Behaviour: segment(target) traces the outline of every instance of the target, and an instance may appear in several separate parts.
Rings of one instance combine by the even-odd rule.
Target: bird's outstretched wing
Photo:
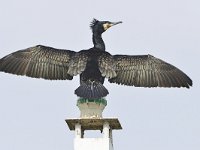
[[[84,67],[83,63],[79,63],[80,60],[76,57],[77,53],[73,51],[57,49],[50,47],[39,45],[32,47],[22,50],[17,51],[4,57],[4,58],[0,59],[0,71],[19,75],[23,75],[36,78],[42,78],[52,80],[67,80],[65,79],[72,80],[73,76],[79,73],[85,69],[86,64],[86,62]],[[71,64],[74,68],[69,69]]]
[[[105,53],[103,54],[99,57],[98,62],[99,69],[100,71],[102,76],[107,78],[110,79],[116,77],[116,74],[117,76],[115,69],[116,71],[116,65],[115,60],[114,60],[112,55],[108,53]]]
[[[125,85],[140,87],[184,87],[189,88],[189,86],[192,86],[192,81],[187,75],[177,68],[172,65],[150,55],[129,56],[127,55],[114,55],[113,58],[115,62],[116,66],[116,69],[115,69],[117,76],[113,78],[109,79],[109,82],[114,83]]]

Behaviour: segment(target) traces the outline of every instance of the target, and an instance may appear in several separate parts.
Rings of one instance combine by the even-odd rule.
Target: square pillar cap
[[[107,118],[97,119],[93,119],[87,118],[89,119],[67,119],[65,120],[68,125],[69,129],[71,130],[75,130],[75,124],[79,123],[80,124],[82,129],[85,130],[102,130],[103,128],[103,124],[106,122],[108,122],[110,127],[111,127],[112,130],[118,130],[122,129],[121,125],[118,119],[116,118]]]

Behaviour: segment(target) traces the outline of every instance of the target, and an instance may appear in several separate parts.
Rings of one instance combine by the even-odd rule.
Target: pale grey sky
[[[76,50],[86,49],[92,47],[91,32],[89,28],[90,21],[94,18],[101,20],[119,21],[123,21],[123,23],[108,30],[103,36],[106,45],[106,49],[112,54],[127,54],[131,55],[140,54],[151,54],[164,60],[174,65],[182,70],[192,78],[194,85],[191,89],[168,89],[160,88],[150,89],[120,86],[115,84],[111,84],[106,81],[105,85],[111,93],[107,96],[108,104],[104,112],[104,117],[118,117],[122,124],[123,130],[119,131],[114,131],[114,144],[115,150],[133,149],[142,150],[200,150],[200,73],[199,69],[200,41],[200,2],[197,0],[129,0],[118,1],[114,0],[103,0],[99,1],[91,0],[78,1],[60,0],[0,0],[0,58],[14,51],[39,44],[60,48]],[[5,150],[42,150],[46,149],[51,150],[68,150],[73,149],[73,143],[74,133],[70,132],[64,121],[67,118],[78,117],[79,112],[76,106],[77,97],[73,94],[79,83],[79,78],[77,77],[72,81],[51,81],[41,80],[7,74],[0,72],[0,149]]]

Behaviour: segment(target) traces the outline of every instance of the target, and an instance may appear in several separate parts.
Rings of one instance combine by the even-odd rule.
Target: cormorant
[[[99,21],[94,19],[90,26],[92,30],[94,47],[87,50],[82,50],[78,52],[69,50],[57,49],[50,47],[39,45],[22,50],[17,51],[6,56],[0,59],[0,71],[19,75],[23,75],[35,78],[41,78],[51,80],[72,80],[73,76],[80,75],[80,86],[75,91],[76,95],[83,98],[94,99],[104,97],[108,94],[108,90],[103,85],[105,77],[110,83],[114,83],[131,86],[140,87],[184,87],[189,88],[192,84],[192,80],[184,73],[176,67],[157,58],[151,55],[137,55],[133,56],[129,55],[112,55],[108,52],[105,51],[105,45],[101,35],[109,28],[122,22]]]

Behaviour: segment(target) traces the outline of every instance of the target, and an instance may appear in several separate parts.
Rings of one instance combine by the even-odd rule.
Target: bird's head
[[[98,21],[97,19],[93,19],[93,20],[90,25],[91,28],[94,34],[95,31],[96,33],[101,34],[107,30],[109,28],[115,25],[122,23],[122,21],[117,22],[103,21]]]

